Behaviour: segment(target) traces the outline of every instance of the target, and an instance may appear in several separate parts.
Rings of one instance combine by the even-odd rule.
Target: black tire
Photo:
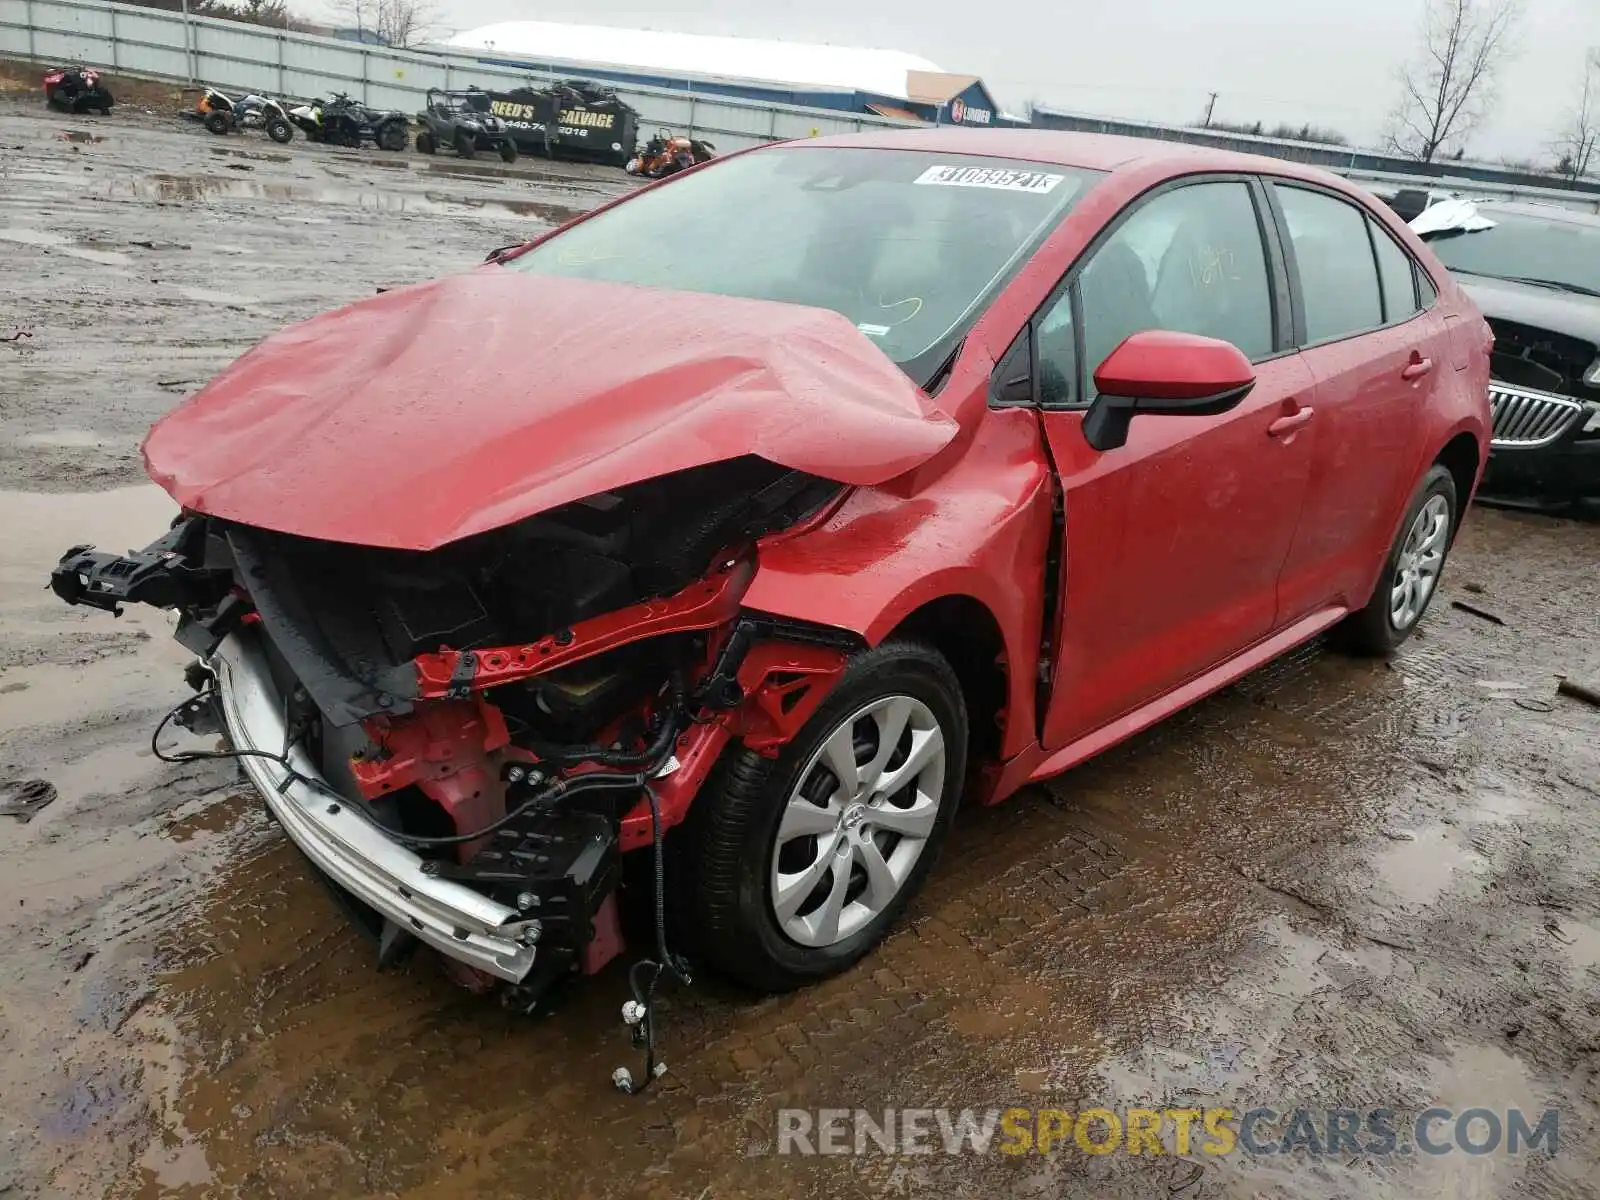
[[[391,152],[404,151],[408,140],[406,126],[397,120],[381,126],[375,139],[380,149]]]
[[[476,147],[474,136],[464,130],[458,130],[454,139],[454,144],[458,156],[464,159],[470,159],[474,157]]]
[[[797,736],[772,760],[740,746],[729,748],[695,802],[675,848],[682,926],[699,958],[718,971],[762,992],[789,991],[843,971],[864,956],[891,928],[932,867],[957,807],[966,770],[967,714],[959,683],[948,662],[933,649],[915,642],[889,642],[854,656],[837,685]],[[841,723],[878,698],[907,695],[927,706],[945,737],[945,772],[935,819],[922,851],[892,899],[852,935],[826,946],[805,947],[782,932],[768,890],[779,828],[791,791],[820,768],[811,760]]]
[[[1345,619],[1334,631],[1334,643],[1349,653],[1372,656],[1385,656],[1391,653],[1412,634],[1436,597],[1460,517],[1460,503],[1453,476],[1442,464],[1434,464],[1422,478],[1406,510],[1372,595],[1365,606]],[[1444,497],[1450,526],[1446,530],[1438,576],[1420,608],[1403,627],[1397,626],[1392,610],[1392,594],[1401,576],[1401,560],[1408,539],[1424,508],[1434,497]]]
[[[231,117],[226,113],[214,111],[207,114],[204,120],[204,126],[208,132],[217,135],[224,135],[229,132],[233,124]]]
[[[513,163],[517,160],[518,152],[514,142],[508,139],[502,142],[499,147],[499,154],[503,162],[507,164]]]
[[[287,144],[293,139],[293,128],[285,119],[273,117],[264,124],[267,135],[273,142],[280,144]]]
[[[415,144],[416,149],[419,153],[431,155],[435,153],[437,148],[433,135],[426,129],[417,134]]]

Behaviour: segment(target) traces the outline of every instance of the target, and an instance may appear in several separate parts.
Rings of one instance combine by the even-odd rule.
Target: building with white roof
[[[610,82],[671,88],[897,117],[908,121],[986,125],[1007,123],[978,76],[948,73],[926,58],[898,51],[535,21],[514,21],[491,24],[455,35],[446,43],[453,51],[479,54],[485,62],[528,66]]]

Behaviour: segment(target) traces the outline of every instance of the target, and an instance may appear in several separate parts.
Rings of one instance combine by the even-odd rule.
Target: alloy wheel
[[[1449,502],[1444,495],[1432,495],[1417,514],[1404,541],[1391,584],[1390,621],[1396,631],[1408,630],[1420,617],[1435,590],[1448,546],[1451,519]]]
[[[905,694],[877,698],[834,726],[807,762],[785,804],[770,857],[770,900],[779,927],[790,940],[811,948],[834,945],[856,934],[889,906],[905,884],[935,828],[944,787],[947,759],[945,735],[929,706]]]

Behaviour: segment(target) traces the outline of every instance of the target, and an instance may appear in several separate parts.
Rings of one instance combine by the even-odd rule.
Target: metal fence
[[[79,61],[130,74],[174,81],[198,80],[229,90],[251,90],[288,98],[310,98],[341,90],[374,107],[419,111],[427,89],[474,86],[499,91],[561,77],[548,71],[486,64],[469,55],[403,51],[348,41],[96,0],[0,0],[0,55],[43,61]],[[784,138],[904,126],[875,116],[625,84],[615,90],[639,112],[643,130],[661,126],[711,139],[723,152]],[[1446,166],[1429,175],[1396,173],[1372,167],[1353,152],[1347,164],[1327,163],[1328,168],[1371,187],[1428,186],[1459,189],[1470,195],[1529,199],[1600,212],[1600,196],[1516,182],[1454,176]],[[1108,131],[1160,136],[1155,128],[1128,122],[1100,122]],[[1066,123],[1066,115],[1040,110],[1047,123]]]
[[[1089,116],[1035,106],[1032,122],[1042,128],[1156,139],[1274,157],[1316,166],[1366,185],[1432,188],[1472,195],[1553,203],[1587,212],[1600,212],[1600,180],[1589,178],[1574,181],[1481,163],[1449,161],[1421,163],[1382,153],[1351,147],[1288,141],[1284,139],[1209,129],[1185,128],[1132,120]]]
[[[476,87],[500,91],[567,76],[483,64],[468,55],[405,51],[293,32],[95,0],[0,0],[0,55],[43,61],[81,62],[133,75],[173,81],[200,81],[222,88],[306,99],[341,90],[373,107],[420,111],[427,89]],[[639,111],[643,130],[663,126],[713,140],[724,151],[780,139],[901,126],[898,122],[872,116],[644,87],[621,86],[616,94]]]

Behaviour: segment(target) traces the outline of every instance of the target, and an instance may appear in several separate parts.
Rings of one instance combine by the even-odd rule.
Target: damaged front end
[[[427,551],[383,548],[302,537],[187,510],[146,550],[119,556],[75,546],[52,572],[51,586],[66,602],[116,611],[138,602],[177,612],[177,639],[200,659],[190,678],[199,693],[171,718],[199,733],[213,720],[284,830],[378,937],[384,963],[421,941],[453,960],[456,977],[484,989],[503,981],[518,1006],[531,1007],[555,978],[599,969],[624,949],[618,907],[626,852],[652,847],[684,817],[721,751],[732,739],[773,754],[814,712],[854,646],[850,635],[744,609],[759,540],[801,526],[832,509],[842,485],[749,455],[634,483]]]

